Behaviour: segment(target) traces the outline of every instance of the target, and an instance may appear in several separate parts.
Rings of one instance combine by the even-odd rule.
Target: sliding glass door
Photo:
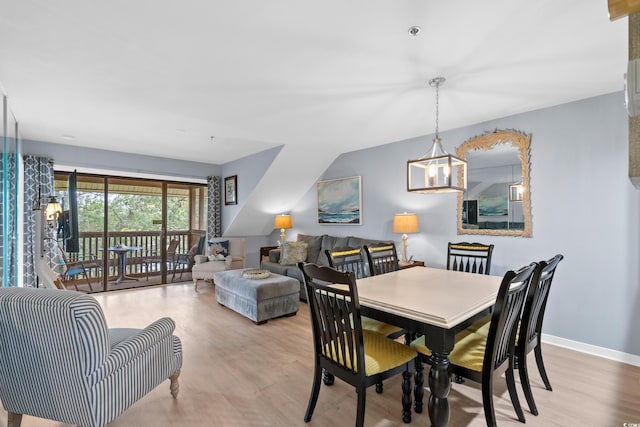
[[[132,287],[169,283],[178,280],[190,280],[190,273],[193,257],[189,251],[198,241],[198,237],[206,228],[205,219],[206,205],[201,213],[203,200],[197,200],[196,195],[206,193],[206,188],[203,184],[178,183],[155,180],[78,174],[77,185],[79,250],[77,254],[67,254],[69,258],[78,260],[94,257],[102,267],[88,272],[88,281],[84,273],[74,278],[67,278],[67,287],[78,287],[89,291],[122,289]],[[69,198],[65,178],[69,173],[56,172],[56,190],[60,191],[62,196]],[[171,245],[172,239],[178,242]]]

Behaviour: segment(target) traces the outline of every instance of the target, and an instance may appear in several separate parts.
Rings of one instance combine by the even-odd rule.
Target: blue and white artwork
[[[478,208],[480,216],[504,216],[508,215],[508,199],[506,193],[505,195],[487,196],[479,196],[478,201]]]
[[[361,176],[352,177],[318,182],[317,189],[318,224],[361,225],[361,211],[362,207],[361,188]]]

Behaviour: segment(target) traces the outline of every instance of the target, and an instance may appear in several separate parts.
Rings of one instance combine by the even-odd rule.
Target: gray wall
[[[315,186],[310,189],[291,212],[294,228],[287,231],[288,240],[294,239],[297,233],[315,234],[351,235],[400,241],[400,236],[390,232],[393,213],[407,211],[419,214],[420,232],[409,236],[408,253],[429,266],[443,268],[446,261],[446,245],[448,241],[472,240],[496,244],[492,273],[499,274],[532,261],[549,258],[557,253],[565,254],[565,260],[560,264],[549,303],[544,329],[547,334],[640,356],[640,342],[636,332],[640,327],[640,264],[639,231],[640,192],[631,185],[628,176],[628,133],[627,119],[621,92],[505,118],[441,133],[444,147],[450,152],[469,138],[496,129],[513,129],[532,134],[531,153],[531,191],[533,222],[533,238],[466,236],[456,234],[456,196],[452,194],[421,195],[407,193],[405,179],[406,160],[423,155],[430,148],[432,136],[411,139],[342,155],[317,179],[330,179],[361,175],[363,187],[363,226],[334,226],[317,224]],[[61,145],[25,141],[24,154],[48,155],[60,162],[104,169],[200,178],[210,175],[238,175],[238,206],[223,206],[223,224],[235,215],[271,163],[278,149],[270,150],[221,166],[108,152]],[[246,266],[257,267],[259,246],[275,244],[280,230],[275,230],[268,236],[248,236]]]
[[[406,211],[418,213],[421,232],[409,236],[408,254],[432,267],[444,268],[448,241],[479,241],[496,244],[491,273],[501,275],[507,270],[561,253],[566,257],[559,267],[549,301],[543,333],[640,356],[640,340],[637,335],[640,324],[639,220],[640,192],[631,185],[628,176],[628,133],[622,93],[616,93],[522,114],[442,133],[445,149],[450,152],[469,138],[496,129],[513,129],[532,134],[531,151],[531,189],[533,224],[533,238],[456,235],[456,196],[452,194],[410,194],[406,192],[406,160],[423,155],[431,145],[431,137],[418,138],[345,154],[338,158],[319,179],[331,179],[358,175],[362,176],[363,194],[363,226],[334,226],[317,224],[315,187],[311,189],[291,213],[294,226],[287,234],[292,240],[298,232],[309,234],[355,235],[372,238],[392,239],[400,244],[400,236],[390,232],[393,213]],[[276,231],[270,237],[270,243],[276,242]]]
[[[209,176],[219,176],[222,170],[222,166],[173,159],[133,154],[68,145],[24,140],[23,145],[23,155],[31,155],[46,156],[54,159],[54,165],[71,165],[79,168],[118,171],[124,173],[147,174],[169,176],[177,178],[196,179],[202,180]]]

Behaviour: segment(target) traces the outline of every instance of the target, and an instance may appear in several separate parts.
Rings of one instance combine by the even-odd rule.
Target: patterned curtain
[[[37,287],[37,276],[35,270],[35,257],[40,255],[35,253],[35,243],[36,235],[35,216],[38,211],[34,211],[33,207],[39,203],[39,199],[43,196],[54,194],[54,186],[53,159],[31,156],[24,156],[24,268],[24,287]],[[49,259],[50,264],[53,265],[53,259],[57,254],[56,240],[53,238],[45,239],[44,247],[46,255]]]
[[[222,233],[221,217],[222,207],[221,198],[222,178],[211,176],[207,178],[207,196],[208,200],[207,217],[207,241],[215,237],[220,237]]]

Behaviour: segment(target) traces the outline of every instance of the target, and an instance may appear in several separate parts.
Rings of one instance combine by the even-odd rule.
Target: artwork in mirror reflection
[[[458,195],[458,234],[512,235],[517,236],[531,236],[530,200],[529,193],[529,152],[530,136],[514,131],[501,131],[497,131],[473,138],[465,142],[457,151],[457,155],[468,162],[468,186],[466,191]],[[520,189],[519,198],[514,198],[511,194],[515,185]]]

